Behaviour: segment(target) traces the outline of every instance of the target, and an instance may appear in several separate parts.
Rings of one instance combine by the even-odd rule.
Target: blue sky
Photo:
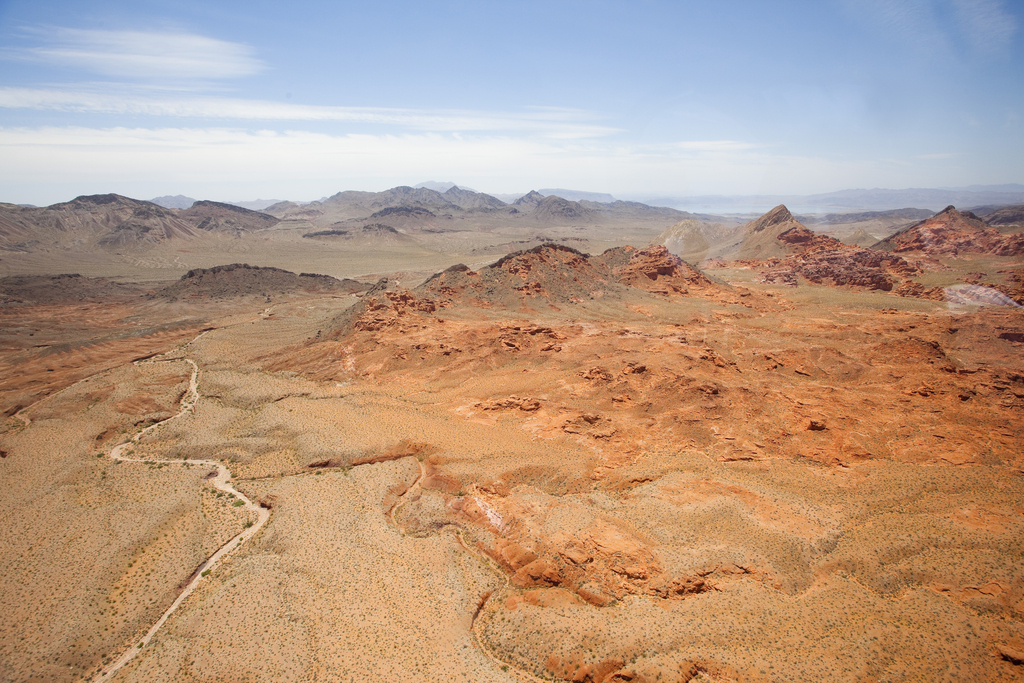
[[[618,196],[827,192],[852,187],[905,188],[1024,182],[1024,2],[998,0],[821,0],[817,2],[335,2],[49,1],[0,0],[0,201],[46,204],[89,193],[114,192],[142,198],[171,193],[221,200],[268,198],[314,199],[344,189],[377,190],[429,180],[448,180],[498,194],[553,186],[608,192]]]

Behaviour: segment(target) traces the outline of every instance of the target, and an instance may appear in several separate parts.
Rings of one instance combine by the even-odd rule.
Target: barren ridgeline
[[[1024,319],[1012,302],[951,299],[967,285],[1013,298],[1023,264],[1011,253],[962,252],[972,223],[946,211],[961,253],[842,246],[780,210],[752,224],[744,255],[724,251],[736,234],[697,227],[714,259],[691,266],[663,246],[587,251],[565,243],[540,244],[481,263],[461,253],[432,276],[374,273],[357,285],[237,266],[192,273],[172,289],[152,286],[126,297],[95,282],[96,300],[69,304],[67,282],[55,282],[43,316],[26,303],[6,306],[8,367],[23,367],[26,378],[5,387],[9,418],[2,436],[4,605],[0,650],[4,680],[564,680],[568,681],[1017,680],[1024,660],[1024,579],[1020,412],[1024,407]],[[72,327],[71,305],[89,311],[92,326]]]

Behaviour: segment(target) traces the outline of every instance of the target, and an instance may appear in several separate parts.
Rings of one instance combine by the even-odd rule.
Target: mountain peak
[[[70,203],[81,205],[94,205],[98,206],[102,205],[118,203],[126,203],[135,201],[117,194],[111,193],[106,194],[92,195],[82,195],[73,199]]]
[[[174,196],[168,195],[162,196],[151,199],[150,202],[169,209],[188,209],[198,200],[179,194]]]
[[[532,190],[513,202],[513,205],[518,206],[536,206],[545,199],[545,196],[534,190]]]
[[[756,220],[753,226],[753,232],[760,232],[770,227],[778,225],[795,220],[791,213],[784,204],[780,204]]]
[[[449,181],[426,181],[413,186],[417,189],[428,189],[436,191],[440,193],[445,193],[454,187],[456,187],[456,183]]]

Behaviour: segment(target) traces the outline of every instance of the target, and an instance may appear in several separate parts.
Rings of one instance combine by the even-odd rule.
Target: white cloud
[[[386,125],[422,130],[440,131],[523,131],[559,139],[578,139],[606,136],[619,131],[614,128],[592,123],[593,116],[579,110],[551,108],[536,108],[518,112],[492,112],[305,105],[235,98],[194,96],[173,98],[92,92],[87,90],[73,90],[0,87],[0,108],[44,110],[77,113],[93,113],[123,115],[145,115],[190,118],[224,119],[246,121],[315,121]]]
[[[381,189],[433,177],[450,177],[488,192],[522,191],[531,187],[557,186],[603,188],[614,193],[693,195],[700,194],[810,193],[866,184],[906,186],[913,172],[921,183],[950,184],[944,169],[925,162],[899,169],[872,161],[840,162],[735,147],[719,154],[673,145],[643,147],[607,144],[601,141],[578,141],[493,135],[414,133],[399,135],[332,135],[302,131],[243,130],[232,128],[66,128],[0,128],[0,186],[50,188],[48,196],[2,197],[4,201],[54,202],[87,192],[116,192],[143,197],[179,192],[214,199],[237,199],[261,194],[300,199],[317,197],[344,189]]]
[[[18,58],[80,69],[109,77],[143,80],[213,80],[234,78],[258,73],[265,67],[249,46],[190,33],[94,30],[62,28],[27,30],[42,39],[42,45],[8,53]]]

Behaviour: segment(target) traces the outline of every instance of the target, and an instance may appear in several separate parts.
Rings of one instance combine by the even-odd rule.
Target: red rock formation
[[[614,269],[614,273],[622,284],[654,293],[667,294],[687,294],[690,287],[709,288],[714,286],[704,275],[672,254],[663,246],[651,246],[634,252],[627,264]]]
[[[789,245],[801,253],[808,251],[820,249],[843,249],[851,247],[831,237],[815,233],[797,222],[797,225],[779,234],[777,240]]]
[[[901,257],[884,252],[851,247],[834,240],[839,246],[833,247],[823,241],[832,239],[826,237],[816,247],[784,259],[765,272],[764,281],[793,285],[797,284],[798,275],[815,284],[823,284],[860,287],[873,290],[892,291],[899,279],[921,272]]]
[[[915,282],[904,282],[894,289],[893,293],[899,296],[906,297],[920,298],[938,301],[945,301],[945,289],[941,287],[935,287],[927,288],[922,284]]]
[[[899,253],[906,252],[921,252],[934,255],[956,256],[961,253],[981,253],[997,255],[1015,255],[1024,254],[1024,235],[1003,235],[970,212],[961,212],[950,206],[937,214],[893,235],[879,244],[879,248]]]

